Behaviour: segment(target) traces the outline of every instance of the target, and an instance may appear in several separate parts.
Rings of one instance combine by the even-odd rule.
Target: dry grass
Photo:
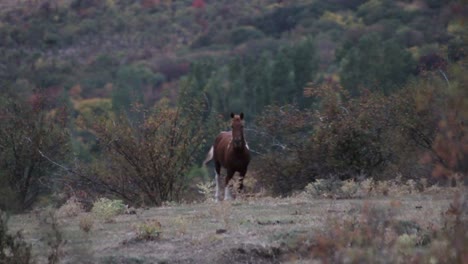
[[[154,240],[160,238],[162,231],[162,226],[160,222],[158,220],[154,219],[148,219],[140,223],[136,226],[137,240],[143,240],[147,241]]]
[[[204,201],[213,201],[214,199],[215,186],[215,182],[213,181],[209,182],[203,183],[198,183],[196,186],[198,190],[199,193],[203,195],[204,199]]]
[[[88,214],[84,215],[79,218],[79,226],[82,231],[86,233],[89,233],[93,227],[94,223],[94,218],[92,215]]]
[[[311,198],[332,198],[339,199],[362,198],[380,197],[384,196],[393,197],[397,197],[421,193],[436,193],[447,190],[447,188],[443,188],[437,185],[427,186],[427,182],[423,180],[420,183],[410,179],[410,180],[403,181],[401,175],[392,180],[380,181],[376,181],[370,178],[361,181],[349,180],[343,181],[336,179],[319,179],[314,182],[308,184],[301,195],[307,196]],[[461,180],[457,182],[457,188],[462,188]]]
[[[73,196],[67,200],[65,204],[64,204],[57,210],[56,215],[56,216],[60,218],[67,217],[74,217],[84,211],[84,207],[83,206],[76,197]]]
[[[357,260],[369,261],[388,258],[390,253],[398,263],[400,257],[407,256],[417,260],[426,260],[437,259],[441,264],[440,253],[455,245],[449,241],[446,230],[454,230],[456,220],[449,222],[446,213],[453,201],[453,189],[442,188],[437,193],[423,194],[419,193],[403,194],[396,197],[391,197],[382,195],[356,199],[337,199],[312,198],[306,195],[302,195],[281,199],[267,197],[262,198],[237,200],[233,202],[174,205],[145,210],[139,209],[132,215],[116,215],[113,222],[102,222],[86,235],[79,229],[80,217],[65,218],[60,227],[67,242],[63,249],[64,253],[63,262],[73,262],[81,257],[83,250],[76,250],[86,244],[87,255],[93,263],[155,263],[159,262],[182,263],[308,263],[313,260],[319,262]],[[24,235],[33,245],[33,253],[40,263],[47,263],[44,253],[45,245],[39,240],[40,236],[35,217],[27,216],[14,216],[10,224],[12,230],[24,229]],[[150,239],[137,239],[149,235]],[[149,224],[156,219],[158,224]]]

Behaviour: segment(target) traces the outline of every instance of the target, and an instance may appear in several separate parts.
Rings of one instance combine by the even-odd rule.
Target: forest
[[[409,193],[443,187],[466,186],[468,171],[468,6],[466,0],[236,0],[3,0],[0,6],[0,262],[29,263],[30,250],[19,232],[14,238],[6,232],[6,212],[10,214],[31,213],[48,208],[56,209],[78,204],[83,212],[108,212],[115,207],[120,213],[129,208],[161,208],[173,204],[201,203],[226,226],[219,232],[233,232],[232,223],[238,220],[238,229],[255,222],[261,228],[292,223],[298,220],[244,220],[252,211],[249,202],[216,207],[203,203],[213,196],[213,166],[203,167],[202,163],[217,134],[229,128],[230,113],[244,113],[246,137],[252,153],[252,160],[246,178],[245,197],[267,197],[261,202],[268,210],[289,202],[293,209],[298,194],[311,193],[322,198],[355,198],[356,190],[349,194],[350,187],[369,185],[368,194],[378,190],[386,196],[411,186]],[[368,221],[378,221],[374,230],[344,235],[358,227],[350,222],[333,229],[339,240],[324,236],[311,245],[303,237],[289,234],[281,239],[294,239],[297,248],[278,251],[273,247],[267,252],[243,249],[252,257],[261,255],[276,260],[278,256],[306,256],[304,252],[313,252],[325,263],[344,263],[348,245],[368,247],[352,237],[358,233],[363,236],[382,231],[381,226],[398,229],[399,221],[380,221],[376,212],[364,210]],[[468,241],[466,233],[467,194],[457,203],[450,204],[449,211],[458,217],[450,232],[429,233],[433,240],[460,235],[444,244],[455,252],[444,262],[434,253],[413,263],[464,263]],[[187,230],[188,220],[170,212],[165,220],[144,223],[138,226],[138,239],[152,242],[169,223],[177,223],[176,236],[206,231]],[[56,250],[48,256],[48,263],[60,263],[58,248],[64,245],[54,217],[45,217],[55,240],[47,245]],[[389,263],[401,263],[409,253],[400,249],[401,234],[392,246],[402,258],[391,259]],[[351,263],[376,260],[362,252]],[[80,229],[89,232],[88,218],[80,218]],[[245,263],[249,261],[225,259],[217,263]],[[107,263],[145,263],[110,259]],[[200,218],[190,218],[193,223],[207,216],[194,209]],[[417,245],[434,245],[421,237]],[[397,188],[388,182],[407,184]],[[386,210],[383,217],[393,217]],[[230,214],[240,209],[236,217]]]
[[[217,132],[229,129],[227,123],[230,112],[245,112],[247,138],[255,155],[251,171],[259,186],[273,195],[285,196],[320,178],[353,179],[388,179],[400,175],[406,179],[441,181],[467,173],[467,46],[466,7],[462,1],[399,1],[377,0],[284,1],[262,0],[251,1],[89,0],[20,0],[3,2],[0,29],[1,121],[0,138],[0,209],[17,211],[27,210],[36,204],[60,204],[66,196],[78,195],[91,200],[102,195],[119,198],[136,205],[196,199],[195,184],[211,180],[211,175],[199,167]]]

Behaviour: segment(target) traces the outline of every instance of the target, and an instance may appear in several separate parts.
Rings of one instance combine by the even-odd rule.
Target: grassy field
[[[73,217],[57,217],[58,229],[64,242],[57,247],[57,253],[60,257],[60,263],[309,263],[313,259],[320,263],[325,259],[316,250],[341,249],[337,246],[343,242],[347,228],[354,229],[349,231],[359,237],[347,247],[354,247],[359,240],[371,239],[370,243],[376,243],[373,237],[388,236],[388,242],[382,243],[393,249],[400,245],[401,236],[409,235],[418,241],[408,247],[423,254],[433,248],[430,242],[421,242],[425,236],[430,237],[433,231],[442,229],[446,223],[445,216],[454,198],[452,189],[442,189],[434,193],[407,194],[396,197],[383,196],[365,199],[314,199],[304,194],[289,198],[251,198],[230,202],[171,205],[158,208],[136,209],[127,214],[118,215],[110,221],[104,221],[93,218],[91,230],[87,233],[80,229],[80,222],[92,214],[83,212]],[[32,244],[34,256],[39,263],[47,263],[47,256],[51,254],[51,245],[57,242],[57,236],[53,234],[50,224],[44,223],[44,211],[38,211],[28,214],[12,216],[9,222],[10,229],[14,231],[21,229],[28,242]],[[354,233],[360,228],[352,228],[348,223],[358,224],[362,227],[375,225],[375,229],[369,230],[377,233],[368,235]],[[329,235],[337,244],[332,246],[319,242]],[[384,248],[367,245],[375,250],[374,254],[388,254]],[[393,229],[396,233],[393,240],[387,229]],[[337,233],[329,233],[341,229],[341,237],[335,237]],[[365,241],[359,248],[366,248]],[[150,236],[143,236],[146,230]],[[149,226],[156,227],[149,230]]]

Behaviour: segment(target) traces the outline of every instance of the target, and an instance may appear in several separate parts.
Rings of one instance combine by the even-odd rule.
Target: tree
[[[140,65],[122,66],[117,72],[116,86],[112,96],[112,105],[114,110],[118,115],[122,112],[128,113],[133,104],[137,103],[144,104],[144,99],[145,90],[159,85],[164,79],[162,75],[153,73],[150,69]]]
[[[294,70],[295,88],[295,98],[300,106],[305,107],[305,99],[302,95],[303,89],[306,87],[307,83],[313,81],[316,74],[318,70],[319,61],[316,52],[315,44],[311,38],[308,38],[290,48],[289,53],[289,57],[291,58]]]
[[[306,106],[303,90],[307,83],[314,80],[318,67],[318,63],[314,43],[310,38],[293,45],[286,47],[274,54],[267,52],[259,54],[243,54],[236,57],[226,64],[216,68],[214,61],[201,61],[193,64],[188,79],[192,90],[205,91],[213,105],[213,109],[221,113],[229,113],[233,111],[241,111],[249,113],[248,118],[254,118],[256,114],[261,113],[266,106],[273,103],[283,104],[296,103],[302,107]]]
[[[341,66],[340,74],[341,84],[355,96],[360,94],[363,89],[369,89],[373,91],[380,91],[387,94],[403,86],[414,71],[415,63],[410,53],[397,43],[391,40],[383,42],[381,38],[375,34],[369,34],[361,37],[356,46],[344,45],[344,49],[348,48],[347,50],[338,52],[338,56]]]
[[[271,56],[269,53],[264,53],[257,57],[252,58],[245,64],[245,83],[248,88],[247,96],[246,99],[248,99],[248,110],[251,116],[254,117],[262,111],[265,107],[273,102],[272,97],[272,88],[271,81],[272,77],[271,75],[273,66]]]
[[[280,104],[285,104],[290,102],[296,98],[297,94],[295,81],[295,77],[294,66],[292,61],[285,50],[282,50],[275,58],[275,59],[272,71],[272,77],[271,81],[273,92],[273,100]]]

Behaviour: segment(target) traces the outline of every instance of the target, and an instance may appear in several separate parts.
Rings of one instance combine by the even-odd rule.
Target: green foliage
[[[144,92],[160,84],[164,78],[161,74],[156,74],[146,67],[142,65],[133,65],[131,66],[123,66],[116,72],[116,86],[113,91],[112,98],[112,106],[116,114],[123,112],[129,113],[129,112],[133,104],[144,104]]]
[[[96,190],[116,195],[127,201],[147,202],[149,195],[165,191],[140,187],[134,192],[118,187],[128,184],[123,180],[138,175],[165,175],[162,169],[148,169],[142,156],[152,148],[133,149],[152,137],[142,132],[149,116],[165,112],[167,122],[177,123],[195,108],[198,115],[190,125],[181,125],[190,136],[198,125],[204,127],[197,139],[210,138],[222,128],[220,115],[243,110],[248,120],[293,120],[311,123],[287,135],[281,128],[271,129],[269,137],[287,141],[275,143],[276,147],[255,149],[276,161],[286,152],[290,158],[281,160],[275,192],[300,188],[305,182],[325,173],[349,175],[361,170],[371,173],[393,166],[392,171],[413,171],[410,164],[419,158],[419,150],[424,149],[430,153],[423,160],[439,164],[436,175],[464,172],[461,147],[456,146],[465,130],[456,127],[462,118],[459,101],[443,119],[437,114],[422,114],[421,101],[431,101],[430,95],[447,97],[437,89],[423,96],[412,90],[408,96],[398,91],[414,78],[414,86],[425,85],[421,80],[431,75],[444,75],[450,89],[463,89],[461,74],[450,75],[445,68],[433,68],[430,74],[419,69],[416,76],[414,59],[431,52],[454,63],[464,64],[466,46],[461,5],[453,1],[395,1],[383,0],[281,1],[271,0],[249,1],[211,1],[202,9],[193,8],[191,1],[116,1],[74,0],[32,4],[21,1],[0,10],[0,86],[9,88],[6,95],[29,100],[36,89],[47,91],[47,125],[53,127],[61,122],[53,120],[58,107],[70,95],[76,112],[68,117],[72,122],[77,115],[82,117],[78,120],[89,125],[79,128],[69,126],[78,164],[87,163],[85,168],[97,173],[88,179]],[[26,170],[31,167],[46,179],[55,176],[52,164],[36,153],[42,162],[33,164],[22,158],[18,164],[4,158],[10,169],[0,169],[1,203],[18,207],[18,184],[10,184],[11,170],[23,184]],[[304,97],[302,89],[310,83],[319,83],[323,80],[339,80],[353,98],[334,90],[327,98]],[[103,143],[102,138],[114,139],[111,119],[118,123],[115,137],[124,140],[139,157],[130,164]],[[43,120],[34,113],[30,114],[15,113],[3,119],[8,128],[37,126],[22,116],[32,116],[37,120]],[[191,163],[184,168],[191,168],[203,158],[207,143],[200,141],[191,159],[167,161],[167,157],[155,156],[169,163]],[[27,142],[18,138],[31,138],[31,133],[18,133],[12,136],[21,152],[26,152]],[[386,129],[393,131],[391,125],[401,128],[392,141],[393,148],[384,145],[389,138]],[[57,147],[42,152],[60,164],[65,152],[55,155]],[[338,96],[341,101],[329,109],[321,104]],[[50,189],[39,184],[32,184],[42,195]],[[423,111],[440,111],[439,101],[434,108],[426,107]],[[311,138],[320,136],[327,140],[320,144]],[[290,182],[291,174],[297,175],[299,184]],[[11,152],[2,150],[1,157],[12,157]],[[151,128],[161,136],[169,131]],[[175,105],[180,111],[178,115],[166,114],[174,110]],[[323,116],[340,119],[323,121]],[[34,148],[29,147],[29,156],[34,156]],[[120,185],[113,182],[122,174]],[[397,115],[392,120],[385,111]],[[399,156],[410,158],[403,164]],[[159,199],[149,199],[154,204],[160,203]],[[275,109],[275,118],[267,116]],[[148,110],[156,104],[159,110]],[[305,118],[295,111],[304,111]],[[261,140],[257,145],[269,145]],[[306,144],[310,150],[298,147]],[[318,36],[314,40],[304,36]],[[57,136],[59,143],[65,137]],[[414,166],[420,169],[428,164]]]
[[[461,38],[456,38],[452,40],[451,40],[448,45],[448,49],[447,54],[449,59],[453,61],[458,61],[462,59],[467,57],[468,53],[466,47],[468,43],[464,42]]]
[[[34,263],[31,254],[31,246],[25,240],[20,232],[18,232],[14,235],[9,234],[7,224],[8,218],[5,212],[0,211],[0,263],[25,264]]]
[[[299,6],[292,6],[290,7],[286,7],[275,9],[272,13],[268,14],[263,17],[259,18],[255,23],[256,27],[263,31],[264,33],[278,37],[282,32],[290,30],[298,23],[299,19],[300,11],[304,9]]]
[[[216,47],[223,53],[213,51],[214,45],[226,44],[230,36],[235,44],[262,37],[262,32],[281,38],[278,42],[286,41],[297,42],[300,36],[321,32],[332,37],[338,44],[357,31],[371,32],[384,30],[384,35],[393,34],[403,27],[408,27],[399,38],[406,38],[405,43],[421,45],[431,42],[445,42],[453,37],[446,33],[445,22],[437,24],[429,16],[438,16],[438,11],[420,12],[418,5],[407,7],[407,3],[399,5],[391,1],[375,0],[371,1],[355,0],[351,1],[335,0],[330,2],[322,1],[283,2],[279,4],[271,0],[263,0],[259,2],[238,2],[218,1],[208,4],[202,16],[196,13],[188,2],[169,3],[112,1],[100,3],[93,1],[61,1],[57,3],[31,6],[19,3],[17,13],[6,10],[0,13],[4,22],[1,28],[4,41],[0,71],[5,71],[2,81],[9,79],[13,82],[19,78],[27,81],[34,87],[60,86],[67,88],[77,84],[82,85],[85,97],[110,96],[101,90],[106,84],[113,83],[115,90],[114,98],[128,111],[127,95],[137,97],[142,91],[135,82],[115,84],[119,64],[132,65],[143,61],[147,67],[154,69],[154,55],[166,50],[171,54],[191,60],[200,56],[196,51],[187,51],[188,46],[195,44],[197,38],[205,36],[210,39],[203,45],[210,48],[209,56],[228,62],[230,45]],[[322,18],[331,14],[336,18],[362,16],[369,26],[340,21],[330,29],[330,23],[323,23]],[[47,67],[34,68],[38,59],[47,63]],[[337,65],[323,65],[321,71],[333,70]],[[248,52],[257,53],[252,46],[242,48]],[[158,82],[147,85],[154,89],[158,88]],[[413,41],[412,32],[419,32]],[[217,62],[216,68],[220,67],[224,63]],[[318,54],[332,51],[321,50]],[[144,93],[148,92],[150,88],[146,86]],[[448,20],[440,14],[442,21]],[[15,52],[20,55],[11,56]]]
[[[426,0],[425,3],[431,8],[439,8],[443,6],[443,2],[445,1],[439,0]]]
[[[81,100],[75,104],[75,108],[76,112],[85,120],[90,121],[96,118],[113,118],[112,111],[112,103],[110,99],[91,98],[93,99],[89,99]]]
[[[35,63],[35,68],[31,73],[31,81],[37,85],[37,87],[45,88],[54,87],[62,87],[70,84],[70,77],[72,70],[72,68],[70,64],[66,62],[57,60],[47,61],[42,59],[38,59]]]
[[[406,11],[401,9],[396,5],[395,1],[387,0],[372,0],[368,1],[360,6],[357,11],[357,15],[361,16],[366,24],[373,24],[382,19],[395,18],[401,19],[401,20],[406,22],[409,15]]]
[[[385,94],[389,94],[393,91],[397,90],[403,86],[414,71],[415,63],[410,53],[393,41],[382,41],[378,35],[372,34],[362,36],[356,45],[342,51],[341,68],[340,73],[342,85],[354,95],[360,94],[363,89],[368,89],[372,91],[379,91]]]
[[[318,66],[319,66],[317,53],[314,41],[310,38],[306,38],[306,39],[298,43],[292,47],[288,51],[288,56],[291,60],[293,66],[294,76],[294,85],[295,85],[293,102],[298,104],[303,107],[306,106],[306,99],[302,95],[303,89],[306,87],[307,83],[314,81],[316,75],[318,71]]]
[[[234,45],[238,45],[244,42],[251,40],[262,38],[264,35],[262,32],[258,30],[254,27],[248,26],[242,26],[244,27],[239,27],[232,30],[231,35],[231,41]]]
[[[115,82],[116,75],[119,65],[117,58],[106,55],[100,55],[87,66],[83,74],[85,76],[82,83],[83,91],[86,94],[91,93],[97,89],[103,88],[106,84]]]
[[[113,200],[106,198],[101,198],[95,202],[94,203],[91,211],[96,217],[101,219],[107,222],[111,221],[114,217],[125,212],[126,206],[123,202],[122,200]]]
[[[289,102],[292,103],[293,99],[297,99],[297,93],[295,85],[295,74],[293,66],[292,60],[283,49],[278,55],[274,62],[272,71],[271,76],[271,83],[273,90],[273,98],[279,101],[278,104],[285,104]],[[294,97],[291,101],[291,94]]]
[[[307,83],[314,80],[318,70],[318,59],[313,39],[307,38],[295,44],[270,53],[265,51],[260,54],[237,56],[225,66],[217,69],[214,61],[202,61],[193,65],[188,80],[190,86],[194,86],[192,90],[205,91],[208,95],[213,107],[217,112],[226,113],[233,111],[243,111],[250,114],[249,119],[259,113],[268,105],[274,103],[285,104],[296,103],[302,106],[307,106],[307,100],[302,96],[302,92]]]

